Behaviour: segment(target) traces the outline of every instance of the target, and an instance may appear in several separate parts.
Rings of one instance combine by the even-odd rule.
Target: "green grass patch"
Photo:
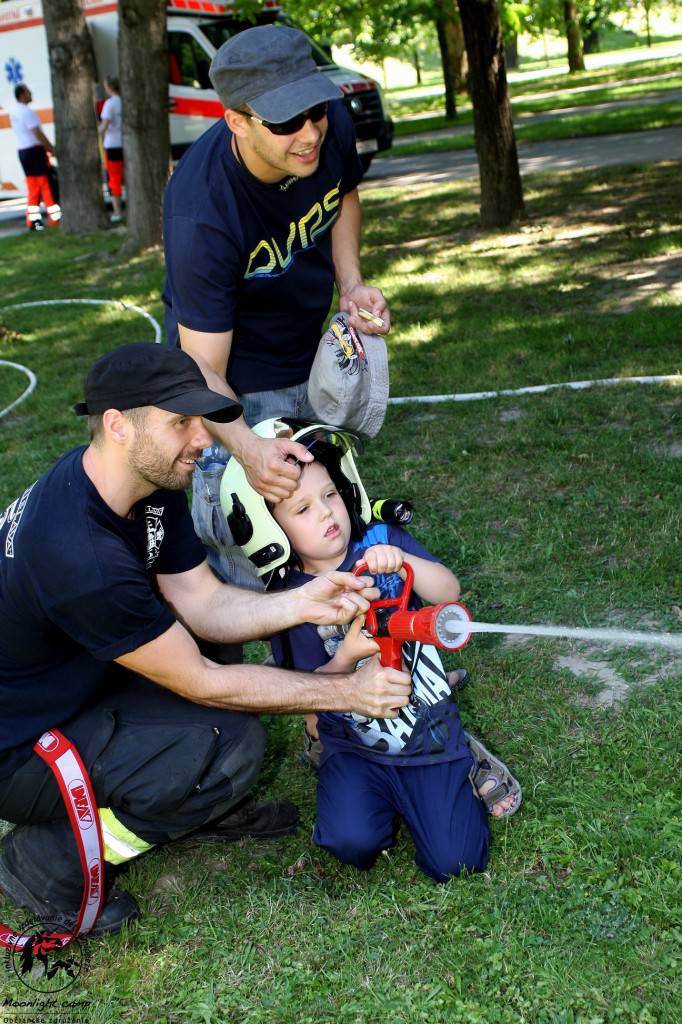
[[[447,666],[466,665],[474,679],[459,701],[464,723],[510,763],[524,787],[524,806],[509,822],[495,822],[487,873],[438,887],[419,875],[404,828],[393,851],[366,874],[343,867],[311,845],[315,780],[298,762],[303,725],[296,718],[268,717],[270,748],[259,793],[296,799],[303,811],[301,833],[275,844],[244,841],[224,848],[175,844],[151,853],[132,865],[123,881],[143,906],[143,918],[122,936],[90,942],[87,971],[69,993],[87,1024],[233,1024],[354,1024],[431,1021],[473,1024],[673,1024],[680,1004],[679,735],[681,666],[667,652],[478,636]],[[469,609],[481,620],[679,630],[682,581],[679,558],[682,407],[680,388],[621,385],[611,389],[390,408],[385,427],[360,459],[368,490],[410,499],[416,506],[415,534],[459,573]],[[529,220],[513,232],[481,232],[472,181],[409,192],[379,189],[363,193],[365,277],[385,288],[395,324],[388,341],[393,395],[476,391],[574,379],[681,372],[679,290],[682,242],[677,164],[531,177],[525,183]],[[38,373],[38,391],[1,423],[0,506],[10,501],[65,448],[84,440],[84,426],[70,411],[89,363],[112,345],[152,337],[149,326],[131,313],[76,307],[0,312],[0,357],[27,364]],[[163,272],[159,252],[121,263],[111,234],[80,241],[51,235],[0,240],[3,303],[81,296],[125,298],[160,316]],[[9,401],[23,386],[20,377],[0,369],[0,402]],[[623,703],[604,703],[605,673],[624,682]],[[27,999],[27,989],[2,973],[2,998]],[[16,911],[0,898],[0,920],[19,923]]]
[[[666,102],[666,93],[682,88],[682,76],[665,79],[656,82],[643,83],[601,89],[585,93],[577,93],[556,94],[533,100],[519,100],[513,103],[513,114],[515,118],[525,115],[593,105],[637,97],[642,95],[655,93],[659,101]],[[458,108],[458,114],[455,121],[446,119],[444,115],[397,122],[395,126],[395,138],[418,133],[473,124],[473,112],[468,104],[463,108]]]
[[[614,91],[614,98],[628,93],[620,93],[632,79],[644,76],[654,76],[682,70],[682,59],[677,56],[610,66],[597,70],[587,70],[583,72],[569,73],[565,71],[525,81],[516,80],[513,73],[508,73],[510,93],[513,99],[544,92],[555,92],[558,101],[561,93],[568,89],[598,85]],[[422,96],[418,93],[411,97],[394,98],[394,89],[387,93],[392,117],[398,117],[430,111],[441,111],[444,103],[443,94]],[[645,91],[653,91],[660,87],[665,89],[664,79],[658,83],[652,82],[643,84]],[[468,102],[468,98],[464,95],[460,97],[464,106]]]

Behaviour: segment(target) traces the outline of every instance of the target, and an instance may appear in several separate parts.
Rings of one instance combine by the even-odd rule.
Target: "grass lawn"
[[[572,91],[543,93],[535,99],[526,99],[522,96],[512,98],[514,118],[519,118],[528,115],[624,100],[632,100],[644,94],[655,94],[659,102],[665,103],[669,98],[666,94],[672,90],[679,90],[682,86],[682,74],[653,81],[607,87],[577,94]],[[459,106],[456,122],[450,121],[443,115],[431,117],[421,117],[417,120],[398,121],[395,125],[395,138],[399,141],[400,137],[426,131],[450,128],[473,124],[473,112],[468,100],[463,107]]]
[[[662,79],[640,84],[630,84],[632,79],[657,76],[682,71],[682,60],[678,57],[671,57],[572,73],[550,74],[546,77],[523,81],[516,80],[512,72],[509,76],[509,89],[515,111],[527,109],[556,109],[562,106],[594,103],[633,95],[635,91],[651,92],[673,87],[675,79]],[[391,91],[387,93],[391,115],[395,118],[431,111],[440,112],[443,108],[443,93],[403,97],[399,91]],[[544,101],[523,99],[540,93],[555,94]],[[581,94],[573,92],[574,89],[600,85],[601,89]],[[468,98],[463,94],[457,98],[465,110],[468,105]],[[418,122],[409,131],[419,130]]]
[[[259,793],[296,799],[304,817],[299,835],[275,844],[244,841],[225,848],[174,844],[135,861],[123,881],[144,908],[140,921],[122,936],[87,943],[88,969],[67,994],[84,1022],[150,1024],[354,1024],[433,1021],[466,1024],[673,1024],[680,1019],[679,759],[680,664],[666,651],[494,637],[478,637],[447,665],[465,664],[474,679],[459,701],[463,721],[509,762],[524,787],[524,804],[515,818],[492,824],[493,843],[487,872],[438,887],[419,874],[404,828],[394,849],[367,874],[344,868],[311,845],[315,778],[298,764],[302,725],[295,719],[269,717],[270,747]],[[359,463],[371,493],[409,498],[416,505],[415,534],[459,573],[468,607],[479,620],[679,630],[682,587],[679,551],[682,405],[677,387],[621,385],[616,388],[464,403],[395,407]],[[364,276],[385,288],[396,324],[389,341],[393,395],[473,391],[584,378],[682,372],[680,167],[672,164],[526,178],[528,221],[513,232],[482,233],[477,225],[478,196],[473,182],[409,191],[365,191]],[[28,364],[39,375],[38,390],[0,425],[0,507],[10,501],[67,446],[84,441],[83,425],[69,412],[91,360],[114,344],[153,337],[143,319],[111,309],[50,307],[0,314],[0,358]],[[48,298],[121,297],[160,317],[161,255],[153,252],[122,264],[114,254],[119,238],[113,232],[83,242],[51,235],[0,240],[3,304]],[[0,407],[24,388],[19,374],[0,368]],[[28,990],[0,972],[0,994],[21,1001]],[[0,920],[19,925],[19,914],[0,898]]]

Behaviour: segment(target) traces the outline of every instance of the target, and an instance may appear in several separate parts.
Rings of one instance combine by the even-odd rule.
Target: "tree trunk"
[[[80,235],[94,232],[106,226],[107,221],[102,188],[102,172],[93,89],[96,78],[93,48],[80,0],[43,0],[43,10],[50,65],[55,125],[55,147],[59,164],[60,203],[62,210],[61,226],[64,233]]]
[[[168,177],[170,154],[166,17],[166,0],[120,0],[119,60],[123,119],[123,145],[125,166],[128,236],[121,252],[126,255],[161,242],[163,194]]]
[[[453,120],[457,118],[456,99],[457,84],[456,79],[456,72],[454,64],[455,52],[454,46],[455,42],[452,9],[453,0],[436,0],[435,8],[436,12],[436,28],[441,57],[445,94],[445,115],[447,119]]]
[[[453,10],[454,14],[452,35],[454,52],[453,61],[455,69],[455,85],[457,92],[466,92],[468,88],[469,71],[467,54],[461,18],[456,6],[456,0],[452,0]]]
[[[513,36],[505,46],[504,52],[505,54],[505,62],[506,66],[512,69],[517,69],[519,61],[518,48],[518,35],[514,34]]]
[[[578,17],[576,0],[564,0],[563,4],[565,29],[567,41],[569,72],[585,71],[585,67],[583,55],[583,42]]]
[[[422,77],[421,64],[419,52],[415,45],[413,48],[413,65],[415,69],[416,77],[416,84],[421,86],[422,82]]]
[[[496,0],[458,0],[470,69],[469,75],[474,114],[475,135],[481,186],[481,222],[484,227],[504,227],[525,216],[522,185],[520,176],[505,69],[503,43],[498,10]]]

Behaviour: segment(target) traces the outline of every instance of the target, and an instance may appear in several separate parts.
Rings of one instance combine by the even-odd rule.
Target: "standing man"
[[[302,446],[288,440],[258,438],[248,427],[271,416],[288,415],[309,420],[314,415],[307,401],[307,382],[336,281],[341,309],[349,312],[351,325],[366,332],[387,332],[391,319],[381,290],[365,285],[360,272],[360,208],[357,187],[362,175],[351,119],[340,99],[342,92],[316,67],[304,33],[287,26],[262,26],[240,32],[220,48],[211,65],[210,78],[225,107],[224,118],[204,134],[182,158],[169,183],[165,199],[164,230],[167,276],[164,294],[168,335],[197,360],[212,388],[239,399],[245,414],[228,425],[211,426],[211,434],[243,464],[252,487],[273,503],[291,494],[300,473],[296,460],[309,458]],[[218,519],[215,474],[203,481],[200,472],[195,480],[193,516],[197,532],[209,549],[209,562],[222,578],[245,583],[253,573]],[[383,326],[357,318],[361,306],[383,321]],[[240,557],[245,576],[238,575]]]
[[[42,200],[46,208],[49,226],[56,226],[61,219],[61,210],[54,195],[51,183],[52,170],[49,159],[54,153],[54,147],[40,127],[41,123],[39,115],[28,106],[32,100],[32,93],[26,84],[19,84],[14,89],[16,103],[10,112],[11,124],[17,139],[19,158],[26,177],[27,195],[26,223],[29,230],[43,230],[40,205]]]
[[[264,637],[306,621],[330,624],[347,622],[369,607],[368,579],[333,572],[293,591],[263,596],[220,583],[206,565],[204,552],[194,533],[183,492],[191,480],[196,458],[211,439],[202,421],[227,424],[242,412],[232,400],[208,389],[199,367],[185,352],[149,343],[136,343],[111,351],[92,366],[77,413],[88,416],[91,443],[66,453],[0,516],[0,818],[19,825],[0,846],[0,890],[39,917],[73,927],[82,892],[81,865],[64,805],[52,773],[32,748],[44,731],[59,728],[79,752],[92,781],[108,864],[120,865],[157,845],[199,830],[196,837],[220,842],[248,834],[264,838],[287,834],[296,827],[297,811],[290,803],[242,804],[256,780],[264,750],[264,734],[256,713],[354,709],[367,716],[395,716],[410,696],[410,676],[381,666],[376,657],[358,672],[324,677],[255,665],[219,665],[201,656],[194,636],[220,642]],[[115,932],[138,912],[129,894],[112,890],[94,933]]]

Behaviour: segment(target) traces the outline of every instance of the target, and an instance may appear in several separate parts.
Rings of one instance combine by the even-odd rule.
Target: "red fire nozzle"
[[[409,640],[417,640],[447,650],[457,650],[467,645],[472,633],[465,627],[472,619],[465,606],[457,602],[452,603],[446,602],[412,611],[408,607],[414,576],[412,568],[408,562],[403,562],[406,573],[403,589],[399,597],[372,602],[365,618],[365,629],[376,639],[380,649],[381,664],[401,670],[402,664],[402,643]],[[364,561],[354,571],[355,576],[370,571]]]

